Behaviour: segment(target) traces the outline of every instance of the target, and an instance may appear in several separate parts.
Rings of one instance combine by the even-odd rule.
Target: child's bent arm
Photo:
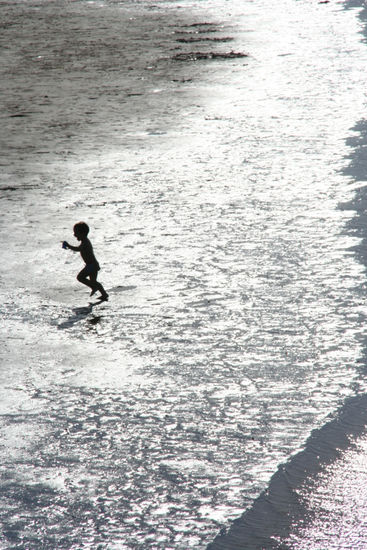
[[[80,251],[81,247],[79,246],[75,246],[71,245],[68,243],[67,242],[67,247],[72,250],[78,252]]]

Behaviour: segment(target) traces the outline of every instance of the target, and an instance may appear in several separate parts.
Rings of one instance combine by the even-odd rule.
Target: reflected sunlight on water
[[[317,550],[321,548],[353,550],[363,550],[366,545],[366,526],[365,513],[367,502],[366,481],[366,463],[367,445],[365,437],[358,440],[355,445],[338,459],[318,477],[314,480],[311,492],[309,486],[303,495],[303,504],[307,510],[309,521],[304,525],[296,525],[291,537],[282,542],[295,550],[300,550],[305,547],[305,542],[310,550]]]
[[[354,198],[350,177],[343,173],[353,124],[364,112],[365,47],[359,40],[357,15],[340,7],[299,1],[222,2],[217,0],[202,6],[200,2],[117,2],[85,3],[19,2],[6,6],[7,24],[17,39],[9,38],[2,88],[7,100],[3,131],[7,133],[0,243],[4,272],[1,283],[2,317],[2,471],[5,480],[0,490],[3,530],[8,547],[52,547],[57,540],[58,548],[202,548],[253,503],[279,465],[300,449],[313,428],[322,426],[326,418],[362,385],[360,332],[366,316],[363,303],[365,275],[352,250],[361,240],[345,228],[355,212],[340,206]],[[109,303],[89,304],[88,292],[74,280],[81,266],[79,257],[61,249],[60,240],[71,239],[74,222],[87,219],[101,270],[99,277],[110,293]],[[246,52],[247,57],[176,61],[175,54],[195,52]]]

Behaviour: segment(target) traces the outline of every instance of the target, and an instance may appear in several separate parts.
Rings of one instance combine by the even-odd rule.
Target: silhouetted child
[[[97,277],[100,267],[95,257],[92,245],[87,236],[89,232],[89,226],[84,222],[80,222],[74,225],[74,236],[81,242],[80,246],[73,246],[64,240],[62,247],[66,249],[69,249],[80,252],[82,258],[86,265],[77,276],[77,280],[83,284],[84,284],[92,289],[91,296],[95,294],[98,290],[101,294],[101,300],[108,300],[108,295],[101,283],[97,282]]]

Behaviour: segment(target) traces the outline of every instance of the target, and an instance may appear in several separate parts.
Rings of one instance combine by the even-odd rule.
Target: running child
[[[83,284],[91,288],[91,296],[95,294],[98,290],[101,294],[101,300],[108,300],[108,295],[101,283],[97,282],[97,277],[100,266],[94,255],[92,244],[88,238],[89,228],[85,222],[79,222],[74,225],[74,235],[81,244],[78,246],[73,246],[64,240],[62,247],[66,249],[70,249],[74,251],[79,252],[86,265],[79,273],[77,276],[77,280]]]

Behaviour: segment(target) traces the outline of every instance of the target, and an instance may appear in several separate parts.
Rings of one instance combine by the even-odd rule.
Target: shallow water
[[[295,550],[305,548],[305,540],[308,548],[317,549],[321,548],[336,549],[363,550],[366,546],[366,524],[364,511],[366,507],[366,475],[365,471],[366,437],[359,439],[356,446],[352,448],[321,476],[317,478],[317,486],[312,488],[312,492],[306,493],[306,503],[312,520],[296,532],[286,541],[289,546]]]
[[[367,53],[358,33],[361,27],[355,10],[345,11],[341,3],[314,4],[304,1],[217,2],[173,2],[21,2],[0,4],[5,16],[2,54],[4,61],[2,135],[3,144],[0,242],[3,270],[1,281],[1,434],[1,518],[5,548],[176,548],[204,548],[255,500],[279,465],[302,447],[312,429],[320,427],[345,399],[364,389],[362,364],[365,273],[353,250],[361,240],[348,226],[355,212],[346,206],[356,191],[346,170],[354,123],[362,117],[365,105],[364,80]],[[102,270],[99,277],[110,293],[109,303],[89,303],[88,292],[74,279],[82,264],[76,254],[61,249],[61,240],[72,240],[72,225],[81,219],[87,221]],[[249,57],[175,60],[176,54],[245,52]]]

